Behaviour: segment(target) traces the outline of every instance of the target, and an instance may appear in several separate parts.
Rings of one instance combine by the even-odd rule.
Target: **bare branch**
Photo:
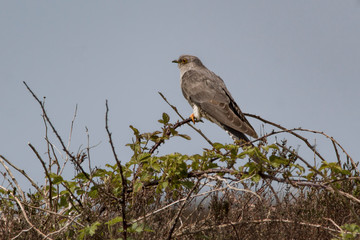
[[[43,237],[46,239],[50,239],[52,238],[48,237],[32,224],[29,219],[27,215],[23,205],[19,199],[12,193],[10,192],[9,194],[13,197],[19,206],[24,217],[26,221],[30,226],[32,228]],[[1,186],[0,187],[0,188],[6,191],[7,189]]]
[[[127,226],[126,211],[126,198],[127,186],[127,182],[124,176],[123,169],[122,165],[117,156],[114,145],[112,139],[111,132],[109,131],[108,122],[108,113],[109,111],[108,102],[106,99],[106,107],[105,124],[105,128],[108,135],[110,145],[120,173],[122,182],[122,198],[121,202],[122,208],[122,218],[123,228],[123,236],[125,240],[127,239],[127,230],[128,224]]]
[[[232,222],[224,224],[217,225],[213,225],[203,228],[198,229],[194,231],[189,231],[189,229],[185,229],[180,233],[175,236],[178,237],[188,235],[192,235],[201,232],[207,231],[216,228],[224,228],[236,225],[240,225],[252,223],[262,224],[273,223],[282,223],[295,224],[302,225],[310,227],[323,229],[329,231],[338,233],[341,231],[331,228],[322,226],[321,224],[315,224],[304,222],[295,221],[286,219],[261,219],[257,220],[252,220],[246,221]]]
[[[29,181],[33,187],[37,189],[37,191],[41,192],[41,190],[33,180],[28,176],[24,170],[20,169],[11,163],[11,162],[1,155],[0,156],[0,161],[5,168],[8,169],[4,163],[3,161],[4,161],[20,173],[29,180]],[[23,200],[25,200],[24,194],[20,187],[20,186],[17,182],[15,178],[12,174],[8,174],[12,177],[12,179],[17,186],[19,190],[22,194]]]
[[[45,174],[49,182],[50,189],[49,190],[49,200],[50,208],[52,208],[52,202],[51,198],[52,198],[51,194],[52,190],[51,192],[52,181],[47,168],[44,161],[43,160],[37,151],[33,146],[31,143],[28,143],[29,146],[35,154],[41,163],[45,172]],[[40,192],[38,193],[40,193],[45,197],[42,191]]]
[[[186,198],[183,202],[181,206],[178,211],[176,216],[172,222],[172,225],[168,234],[168,235],[167,239],[170,240],[175,229],[177,223],[179,219],[180,215],[191,195],[197,187],[200,181],[199,179],[193,187],[188,194]]]
[[[24,80],[24,85],[26,86],[28,90],[36,100],[39,104],[42,110],[44,116],[57,138],[61,145],[64,152],[69,156],[72,161],[77,167],[84,175],[88,180],[92,181],[88,173],[85,172],[80,164],[76,159],[73,154],[71,154],[65,145],[64,141],[62,139],[57,131],[54,126],[46,112],[44,105],[30,88],[26,83]]]

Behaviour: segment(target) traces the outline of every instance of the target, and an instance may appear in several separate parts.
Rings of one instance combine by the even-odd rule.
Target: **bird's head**
[[[189,55],[182,55],[176,60],[171,61],[174,63],[177,63],[179,68],[185,67],[185,66],[189,67],[200,66],[198,67],[203,67],[203,65],[199,58],[195,56]]]

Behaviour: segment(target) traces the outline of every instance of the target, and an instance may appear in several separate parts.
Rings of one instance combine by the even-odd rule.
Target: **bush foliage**
[[[181,137],[191,141],[190,137],[180,132],[181,126],[190,124],[190,118],[172,123],[168,114],[163,113],[159,121],[162,125],[161,129],[153,132],[141,133],[137,128],[130,126],[134,134],[132,142],[127,145],[133,152],[131,159],[123,163],[119,160],[108,124],[108,104],[106,103],[105,131],[115,160],[104,168],[90,167],[90,145],[74,154],[67,146],[48,116],[44,105],[26,84],[27,88],[41,107],[46,131],[45,143],[48,151],[43,157],[30,143],[29,145],[38,161],[43,165],[45,184],[38,186],[24,170],[16,166],[4,156],[0,155],[3,180],[0,186],[0,239],[264,239],[359,239],[360,229],[359,171],[355,162],[336,140],[322,132],[298,128],[288,129],[257,116],[247,114],[275,129],[250,143],[237,143],[231,144],[213,143],[200,131],[196,129],[211,145],[198,154],[190,155],[178,153],[159,155],[158,149],[174,138]],[[335,151],[328,160],[304,137],[304,133],[327,139]],[[312,152],[313,156],[303,156],[281,136],[293,136]],[[16,179],[14,171],[24,176],[33,186],[34,192],[24,192]],[[65,178],[63,172],[65,166],[71,164],[76,173],[72,179]],[[270,138],[276,139],[272,145],[267,142]],[[54,135],[56,139],[53,143],[48,135]],[[169,104],[176,112],[176,108]]]

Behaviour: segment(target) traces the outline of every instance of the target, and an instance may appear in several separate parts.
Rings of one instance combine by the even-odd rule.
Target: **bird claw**
[[[194,124],[195,124],[195,117],[193,113],[190,115],[190,117],[191,119]]]

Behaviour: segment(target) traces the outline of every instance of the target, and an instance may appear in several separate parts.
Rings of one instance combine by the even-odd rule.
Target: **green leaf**
[[[171,135],[176,136],[178,135],[178,132],[173,128],[169,128],[169,129],[171,133]]]
[[[224,149],[224,145],[220,143],[215,142],[214,144],[213,142],[213,147],[218,150],[222,149],[223,147]]]
[[[98,195],[98,190],[96,186],[93,186],[89,192],[89,196],[92,198],[96,198]]]
[[[165,181],[161,183],[161,188],[164,189],[168,187],[169,183],[168,181]]]
[[[59,184],[64,181],[62,177],[63,176],[58,175],[54,173],[49,173],[49,175],[52,179],[52,183],[56,185],[57,184]]]
[[[95,222],[89,227],[88,232],[90,236],[93,236],[95,233],[99,225],[101,225],[101,223],[97,221]]]
[[[184,181],[182,182],[183,186],[184,186],[189,189],[192,189],[195,184],[191,181]]]
[[[273,149],[279,150],[279,147],[275,144],[270,144],[272,145],[263,146],[262,148],[267,152],[268,152],[270,148]]]
[[[343,169],[341,172],[342,174],[350,176],[351,174],[352,173],[348,170]]]
[[[90,226],[87,226],[83,229],[79,230],[80,234],[79,235],[79,239],[84,239],[86,236],[87,235],[93,236],[95,233],[99,225],[101,225],[101,223],[97,221],[95,222]]]
[[[85,180],[89,180],[88,179],[86,176],[82,171],[80,174],[79,172],[79,174],[75,176],[75,179]]]
[[[162,119],[164,124],[167,124],[169,122],[170,118],[168,114],[164,112],[162,115]]]
[[[252,179],[255,183],[259,182],[261,178],[260,175],[256,174],[256,175],[252,177]]]
[[[139,130],[131,125],[129,127],[133,130],[134,134],[134,135],[138,136],[139,134]]]
[[[275,155],[271,155],[269,158],[270,161],[272,166],[277,168],[278,167],[282,165],[285,165],[289,163],[289,160]]]
[[[318,170],[320,171],[329,167],[328,163],[326,161],[322,161],[322,164]]]
[[[123,218],[119,216],[117,217],[116,217],[105,223],[106,224],[110,226],[114,225],[115,224],[123,221]]]
[[[314,176],[315,174],[315,172],[313,172],[309,173],[307,176],[306,174],[306,179],[310,181]]]
[[[236,156],[236,158],[243,159],[245,158],[247,154],[244,152],[242,152]]]
[[[134,185],[133,188],[135,193],[136,192],[137,192],[141,190],[143,186],[143,183],[139,180],[137,180]]]
[[[76,191],[76,194],[79,195],[84,194],[86,191],[80,189]]]
[[[191,140],[191,137],[187,135],[183,134],[179,134],[177,135],[185,139],[190,140]]]
[[[66,195],[62,195],[60,198],[59,207],[67,207],[68,205],[67,196]]]
[[[139,225],[136,223],[132,224],[136,226],[132,226],[132,228],[133,228],[135,232],[139,233],[144,231],[144,227],[143,224],[139,224]]]
[[[105,177],[107,173],[108,174],[109,174],[106,170],[102,169],[96,169],[92,175],[94,177]]]
[[[150,156],[151,158],[151,154],[146,152],[144,153],[142,153],[137,156],[137,159],[141,162],[145,162],[145,160],[147,160]]]
[[[161,168],[160,164],[159,164],[156,162],[155,162],[151,164],[151,167],[158,172],[160,172]]]

